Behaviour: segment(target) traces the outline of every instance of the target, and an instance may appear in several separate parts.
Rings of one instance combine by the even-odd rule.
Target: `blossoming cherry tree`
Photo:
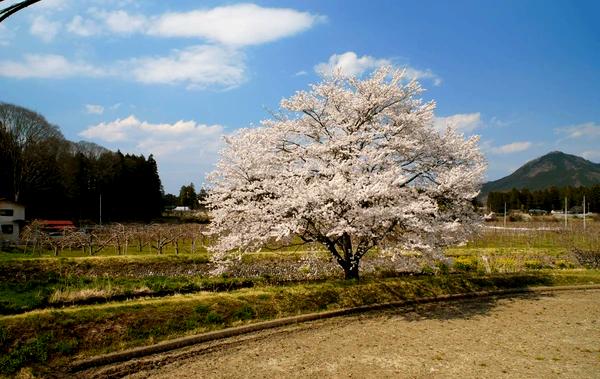
[[[322,82],[281,101],[281,112],[273,119],[263,121],[260,127],[241,130],[228,138],[216,170],[209,175],[211,189],[208,201],[214,215],[210,229],[220,237],[214,248],[216,259],[223,259],[235,252],[251,252],[273,241],[289,242],[295,236],[303,241],[320,243],[328,250],[343,269],[347,279],[358,279],[361,258],[376,247],[383,249],[402,249],[434,255],[441,254],[442,247],[464,237],[476,222],[472,201],[479,191],[485,165],[476,137],[466,138],[451,127],[439,132],[433,125],[435,102],[422,102],[419,96],[422,90],[417,81],[408,81],[403,71],[383,67],[364,79],[335,75],[324,78]]]

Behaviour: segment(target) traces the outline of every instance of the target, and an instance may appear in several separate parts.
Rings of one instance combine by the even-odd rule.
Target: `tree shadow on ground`
[[[389,317],[401,317],[407,321],[438,320],[471,319],[480,316],[486,316],[492,313],[495,308],[504,306],[508,304],[524,300],[535,301],[550,297],[555,297],[554,293],[540,293],[529,292],[523,293],[465,299],[412,305],[388,311]]]

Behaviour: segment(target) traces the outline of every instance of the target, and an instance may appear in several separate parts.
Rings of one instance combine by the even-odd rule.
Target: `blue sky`
[[[207,1],[43,0],[0,24],[0,101],[17,104],[35,110],[60,127],[67,139],[93,141],[114,150],[155,155],[166,192],[177,193],[180,186],[193,181],[199,187],[215,162],[222,135],[260,122],[278,107],[279,101],[319,80],[319,73],[338,68],[360,76],[385,63],[404,68],[427,89],[423,98],[437,100],[436,124],[453,123],[466,134],[480,134],[481,146],[489,161],[488,179],[495,179],[510,173],[526,161],[556,149],[600,162],[600,23],[600,1],[258,1],[251,3]]]

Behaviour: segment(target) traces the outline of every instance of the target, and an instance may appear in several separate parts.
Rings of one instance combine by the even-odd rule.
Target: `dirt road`
[[[433,304],[418,307],[332,319],[277,329],[188,348],[129,364],[128,370],[115,370],[112,374],[131,374],[131,378],[172,378],[176,377],[197,378],[337,378],[356,377],[388,378],[501,377],[523,377],[600,378],[600,290],[590,290],[531,295],[518,297]],[[95,373],[105,375],[111,370]]]

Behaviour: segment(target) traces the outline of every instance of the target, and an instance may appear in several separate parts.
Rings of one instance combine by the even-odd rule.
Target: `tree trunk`
[[[338,263],[344,270],[344,275],[346,280],[359,280],[359,266],[361,255],[357,255],[352,252],[352,243],[349,235],[344,234],[344,240],[342,248],[343,253],[340,254],[336,248],[335,244],[331,240],[326,240],[322,242],[332,254]]]
[[[348,280],[359,280],[359,261],[352,261],[347,264],[343,266],[344,270],[345,279]]]

